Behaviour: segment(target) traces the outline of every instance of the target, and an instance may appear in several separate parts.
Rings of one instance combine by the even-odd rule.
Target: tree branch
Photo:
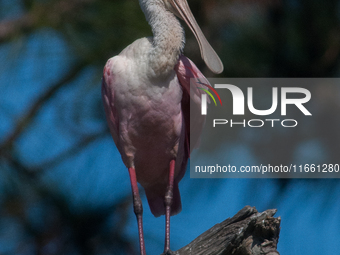
[[[17,36],[23,34],[23,33],[32,31],[38,27],[44,26],[48,26],[57,27],[64,22],[65,17],[70,17],[74,19],[78,16],[73,14],[80,11],[78,10],[87,4],[93,3],[95,0],[60,0],[56,1],[50,1],[46,3],[35,3],[31,9],[20,17],[14,19],[6,20],[0,22],[0,44],[11,40]]]
[[[277,248],[278,238],[279,240],[280,225],[281,217],[273,218],[273,216],[277,210],[275,209],[267,210],[261,213],[258,212],[255,207],[246,206],[234,216],[214,226],[199,236],[189,244],[174,253],[176,255],[279,255]]]
[[[35,171],[43,171],[43,169],[49,169],[56,165],[73,156],[80,152],[82,150],[83,150],[92,143],[105,136],[109,136],[110,134],[108,130],[104,130],[104,131],[97,133],[85,136],[78,142],[69,148],[65,150],[53,158],[44,162],[43,162],[33,168],[38,169],[40,169]]]
[[[30,124],[44,103],[48,101],[59,89],[65,86],[71,82],[80,72],[86,65],[86,63],[79,63],[74,66],[62,79],[55,84],[50,87],[47,91],[40,96],[23,116],[22,116],[10,135],[6,138],[2,144],[0,144],[0,154],[8,149],[12,144],[15,139],[24,131],[26,126]]]
[[[16,36],[23,33],[24,31],[29,30],[34,26],[34,20],[31,14],[26,14],[16,19],[8,20],[7,20],[0,22],[0,43],[3,43],[10,40]]]

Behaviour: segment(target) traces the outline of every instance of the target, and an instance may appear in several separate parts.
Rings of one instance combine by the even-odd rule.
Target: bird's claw
[[[176,253],[172,251],[170,249],[165,252],[160,255],[176,255]]]

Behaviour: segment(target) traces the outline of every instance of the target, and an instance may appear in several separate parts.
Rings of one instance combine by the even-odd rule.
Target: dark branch
[[[71,82],[79,73],[86,65],[86,63],[81,63],[74,66],[62,79],[52,86],[36,100],[30,108],[20,119],[10,135],[8,136],[0,146],[0,154],[5,151],[11,146],[14,141],[25,129],[33,120],[36,115],[41,108],[43,104],[47,102],[59,89],[65,86]]]
[[[6,20],[0,22],[0,43],[6,42],[11,40],[16,37],[26,33],[28,33],[39,27],[46,26],[53,27],[55,28],[59,26],[63,23],[66,17],[70,17],[73,19],[78,16],[73,14],[77,12],[83,7],[89,4],[94,2],[94,0],[60,0],[58,1],[49,1],[46,3],[35,3],[31,9],[20,17],[14,19]]]
[[[2,43],[8,41],[17,36],[21,34],[25,31],[32,29],[34,25],[34,20],[32,16],[33,15],[27,14],[25,15],[24,15],[19,18],[11,20],[7,20],[0,22],[0,43]]]
[[[95,141],[103,137],[109,133],[105,130],[105,131],[95,134],[88,135],[83,137],[80,141],[76,143],[72,146],[59,154],[52,159],[35,166],[26,166],[16,158],[13,157],[13,153],[10,153],[6,151],[2,151],[1,157],[8,161],[17,171],[27,177],[34,179],[42,175],[41,174],[71,157],[78,153],[85,148]]]
[[[255,207],[246,206],[233,217],[226,220],[214,226],[195,239],[190,244],[173,253],[176,255],[279,255],[279,252],[276,250],[279,237],[281,217],[275,218],[272,217],[277,211],[274,209],[259,213]]]
[[[94,134],[88,135],[89,136],[84,136],[80,141],[74,144],[74,145],[60,153],[60,154],[56,156],[53,159],[43,162],[34,168],[39,170],[41,171],[44,169],[49,169],[52,167],[77,154],[81,151],[83,150],[92,143],[105,136],[109,136],[109,131],[105,130],[105,131]]]

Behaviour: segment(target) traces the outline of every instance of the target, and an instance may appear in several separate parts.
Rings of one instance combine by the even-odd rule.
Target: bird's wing
[[[182,112],[184,117],[185,127],[185,147],[190,157],[190,152],[199,145],[200,135],[202,131],[205,120],[205,117],[201,113],[201,94],[206,92],[198,88],[208,88],[203,84],[209,84],[208,80],[204,76],[192,61],[186,57],[181,55],[175,69],[178,79],[183,90],[182,103]],[[190,130],[190,119],[192,126]],[[191,143],[192,147],[189,147]]]
[[[107,120],[112,137],[116,144],[117,144],[118,139],[118,135],[119,121],[115,105],[114,90],[114,76],[111,70],[111,67],[112,59],[109,59],[104,68],[103,76],[102,81],[102,97]]]

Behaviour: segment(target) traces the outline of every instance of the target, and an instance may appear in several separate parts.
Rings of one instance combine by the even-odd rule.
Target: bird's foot
[[[160,255],[175,255],[178,253],[171,251],[170,249],[165,252]]]

